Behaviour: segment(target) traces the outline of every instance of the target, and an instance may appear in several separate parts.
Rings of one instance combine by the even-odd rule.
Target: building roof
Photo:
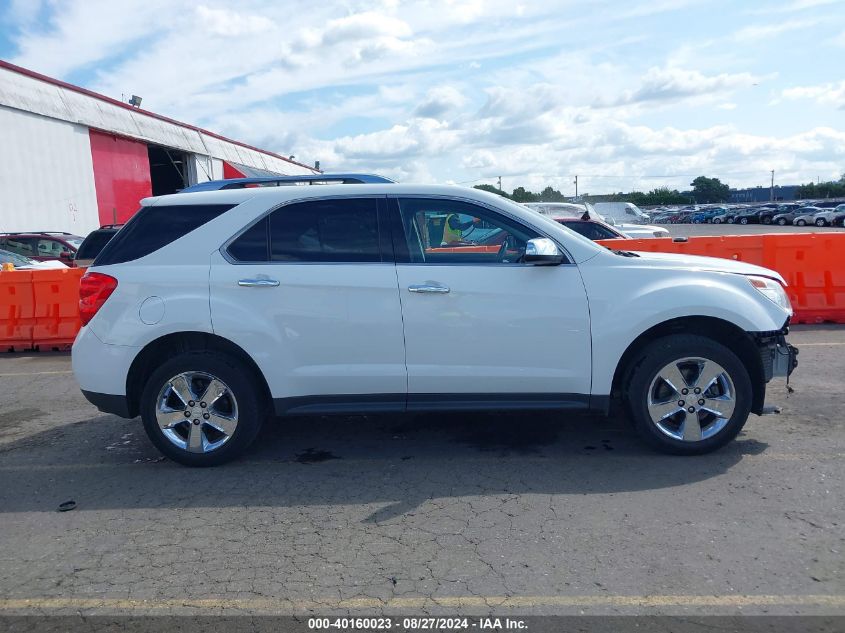
[[[279,155],[192,125],[139,108],[109,97],[0,60],[0,105],[93,128],[115,134],[213,157],[273,173],[291,174],[320,173],[314,168]]]

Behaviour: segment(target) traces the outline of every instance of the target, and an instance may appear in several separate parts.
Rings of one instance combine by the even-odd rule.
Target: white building
[[[189,185],[213,179],[261,175],[296,175],[318,173],[315,169],[269,152],[221,136],[217,134],[149,112],[114,99],[30,71],[0,60],[0,231],[65,231],[83,236],[101,225],[125,222],[137,209],[140,198],[171,193]]]

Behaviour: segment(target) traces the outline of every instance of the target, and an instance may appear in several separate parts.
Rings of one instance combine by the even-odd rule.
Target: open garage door
[[[153,196],[165,195],[175,193],[189,185],[188,180],[187,154],[182,151],[155,145],[148,145],[149,164],[152,192]]]

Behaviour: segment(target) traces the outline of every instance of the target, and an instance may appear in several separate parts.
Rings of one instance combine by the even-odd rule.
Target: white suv
[[[85,396],[100,409],[124,417],[140,416],[153,443],[172,460],[191,465],[212,465],[231,459],[248,447],[269,415],[535,408],[608,412],[613,399],[625,403],[639,433],[656,448],[672,453],[699,454],[718,448],[736,436],[751,412],[763,413],[766,382],[792,372],[797,351],[785,341],[791,309],[779,273],[731,260],[611,251],[522,206],[485,192],[455,187],[365,184],[242,189],[172,195],[144,200],[142,208],[108,244],[80,282],[80,310],[84,324],[73,347],[73,368]]]

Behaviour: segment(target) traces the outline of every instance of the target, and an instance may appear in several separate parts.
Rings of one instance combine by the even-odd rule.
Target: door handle
[[[408,290],[413,293],[442,294],[446,294],[450,292],[450,288],[444,285],[425,283],[427,284],[417,284],[409,286]]]
[[[280,285],[280,282],[277,280],[263,278],[265,279],[242,279],[238,281],[238,286],[243,287],[276,287]]]

